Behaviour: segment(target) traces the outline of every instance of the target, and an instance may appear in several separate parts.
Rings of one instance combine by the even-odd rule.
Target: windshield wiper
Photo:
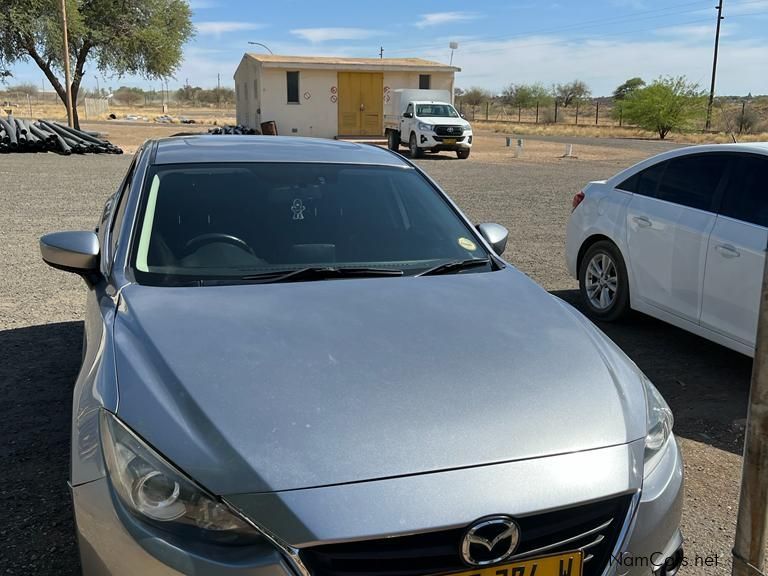
[[[292,282],[310,280],[334,278],[351,278],[403,276],[403,271],[398,269],[363,267],[331,267],[310,267],[287,270],[266,272],[240,277],[240,281],[257,281],[265,283]]]
[[[484,258],[482,259],[473,259],[459,260],[447,262],[428,269],[425,271],[415,275],[415,276],[436,275],[454,273],[470,268],[491,264],[489,258]]]

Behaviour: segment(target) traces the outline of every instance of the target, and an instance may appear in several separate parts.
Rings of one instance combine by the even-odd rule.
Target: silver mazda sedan
[[[683,472],[668,405],[640,370],[588,320],[501,259],[508,232],[494,223],[474,227],[426,174],[398,154],[367,145],[303,138],[202,136],[149,141],[137,154],[119,190],[108,200],[96,232],[59,232],[41,238],[42,258],[51,266],[82,275],[88,286],[83,363],[74,391],[71,484],[83,571],[87,575],[418,576],[422,575],[567,576],[673,575],[684,561],[680,530]]]

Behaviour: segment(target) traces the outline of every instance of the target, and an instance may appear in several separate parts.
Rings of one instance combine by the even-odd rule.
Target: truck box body
[[[449,90],[406,89],[398,89],[390,92],[390,99],[388,103],[385,98],[384,112],[385,118],[388,116],[396,116],[398,119],[406,109],[408,102],[413,101],[430,101],[447,103],[452,104],[453,100]]]

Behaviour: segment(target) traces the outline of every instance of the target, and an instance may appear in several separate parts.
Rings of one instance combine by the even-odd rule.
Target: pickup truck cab
[[[385,131],[389,149],[397,151],[402,144],[408,146],[411,156],[415,158],[420,157],[424,152],[455,151],[458,159],[465,159],[469,157],[472,144],[472,130],[470,125],[446,99],[413,99],[414,93],[423,92],[443,92],[430,90],[393,91],[391,114],[385,114]]]

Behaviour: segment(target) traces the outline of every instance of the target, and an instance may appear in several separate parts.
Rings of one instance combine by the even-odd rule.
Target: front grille
[[[460,556],[460,545],[467,527],[374,540],[314,546],[300,550],[300,558],[313,576],[419,576],[452,572],[467,569]],[[579,549],[584,551],[584,562],[583,576],[600,576],[609,559],[629,509],[632,495],[619,497],[547,513],[515,518],[520,528],[521,540],[515,555],[506,561]]]
[[[460,137],[463,133],[463,128],[460,126],[445,126],[439,125],[434,127],[434,131],[438,136],[451,137]]]

